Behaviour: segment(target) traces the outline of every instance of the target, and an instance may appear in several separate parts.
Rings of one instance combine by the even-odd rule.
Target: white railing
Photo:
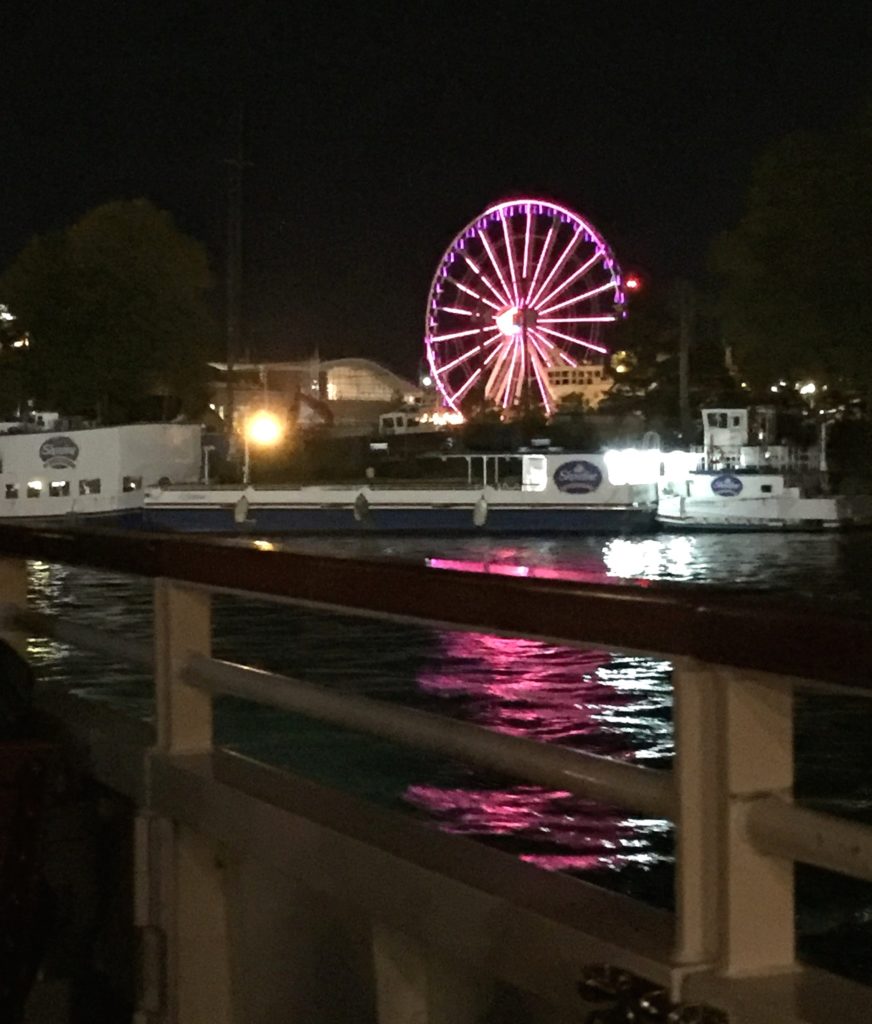
[[[148,758],[150,783],[138,828],[139,918],[147,949],[161,946],[153,935],[166,933],[169,987],[166,999],[156,994],[157,982],[146,986],[141,1021],[239,1020],[238,976],[228,966],[233,958],[233,906],[215,832],[241,856],[252,840],[234,831],[233,811],[214,808],[222,792],[227,803],[253,770],[213,759],[212,700],[223,693],[288,711],[530,781],[676,822],[676,905],[673,941],[652,955],[630,937],[608,954],[611,964],[652,977],[675,1000],[716,1002],[731,1012],[731,1020],[814,1020],[812,999],[806,1006],[793,978],[812,976],[838,999],[852,987],[820,972],[798,971],[795,955],[794,862],[801,861],[859,878],[872,879],[872,829],[793,804],[793,697],[797,685],[825,691],[834,684],[708,662],[666,649],[652,652],[674,663],[675,760],[668,773],[491,732],[486,729],[211,658],[211,587],[162,577],[156,581],[154,653],[121,637],[25,608],[25,562],[8,558],[0,562],[0,586],[7,600],[6,629],[40,632],[86,649],[155,669],[156,743]],[[432,977],[415,958],[415,981],[409,983],[404,958],[413,946],[377,920],[375,949],[380,1021],[402,1020],[400,1006],[432,1007]],[[255,822],[264,802],[281,810],[288,785],[258,777],[255,805],[233,803]],[[782,1016],[765,1017],[748,1004],[762,976],[769,979],[765,998],[776,1001]],[[540,583],[490,581],[506,598],[522,593],[534,599]],[[647,910],[622,903],[622,913],[641,924],[652,920]],[[200,799],[208,805],[212,832],[199,830]],[[581,934],[597,930],[581,909],[574,928]],[[591,643],[599,643],[611,627],[592,620]],[[628,619],[624,649],[637,650],[632,619]],[[281,845],[285,818],[274,816],[275,842]],[[446,614],[450,628],[462,628],[463,611]],[[466,628],[483,628],[471,603]],[[260,838],[259,856],[270,860],[269,839]],[[607,950],[601,935],[581,948]],[[335,600],[313,602],[331,608],[348,607]],[[462,594],[465,582],[458,573],[456,592]],[[270,596],[249,589],[247,597]]]

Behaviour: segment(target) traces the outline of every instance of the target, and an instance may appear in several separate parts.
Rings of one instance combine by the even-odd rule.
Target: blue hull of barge
[[[325,507],[251,506],[246,521],[236,524],[232,506],[162,507],[145,508],[143,517],[145,529],[181,532],[201,532],[217,534],[377,533],[462,534],[609,534],[654,532],[654,510],[635,508],[576,508],[540,506],[534,509],[489,507],[484,525],[474,525],[471,507],[370,508],[362,519],[358,519],[352,507]]]
[[[60,527],[83,527],[92,526],[125,529],[138,529],[143,527],[143,508],[126,509],[102,512],[74,513],[65,513],[52,516],[0,516],[0,524],[43,528]]]

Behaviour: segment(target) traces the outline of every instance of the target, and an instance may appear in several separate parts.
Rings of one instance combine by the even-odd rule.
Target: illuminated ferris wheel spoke
[[[531,362],[539,390],[545,407],[546,415],[550,415],[553,409],[552,400],[552,395],[550,389],[546,383],[544,377],[545,372],[538,359],[535,353],[531,351]]]
[[[574,368],[578,366],[578,362],[569,355],[560,345],[556,344],[539,332],[538,327],[535,333],[537,338],[547,347],[548,351],[561,360],[567,365]],[[549,366],[555,365],[549,361]]]
[[[479,231],[478,235],[502,286],[504,291],[503,299],[507,304],[511,305],[511,291],[506,282],[485,231]]]
[[[540,317],[536,320],[538,324],[580,323],[605,323],[614,322],[617,318],[613,315],[599,315],[597,316],[567,317],[563,318]]]
[[[500,346],[496,351],[496,358],[492,367],[485,389],[486,395],[491,396],[496,392],[495,384],[501,373],[505,363],[511,343]]]
[[[506,304],[508,300],[504,294],[497,288],[486,274],[479,270],[478,272],[479,280],[483,282],[490,289],[490,293],[496,300],[496,302],[490,302],[482,296],[482,302],[485,302],[494,309],[502,309]]]
[[[501,305],[511,304],[511,300],[504,297],[500,291],[490,280],[486,275],[482,273],[481,278],[491,291],[494,296],[499,300],[500,305],[494,305],[494,309],[499,309]]]
[[[530,305],[536,306],[541,295],[545,290],[558,272],[560,272],[570,257],[578,242],[582,236],[582,232],[578,230],[574,234],[553,266],[551,270],[535,294],[530,300]]]
[[[518,385],[522,381],[520,359],[520,343],[517,338],[513,348],[510,364],[504,385],[502,403],[504,407],[508,407],[514,403]]]
[[[535,329],[531,329],[530,333],[536,338],[549,350],[553,349],[556,347],[554,342],[545,337],[542,333],[542,328],[537,326]]]
[[[532,223],[532,214],[529,205],[526,210],[526,220],[521,277],[523,281],[526,281],[528,271],[530,247]]]
[[[470,336],[477,335],[483,330],[490,331],[498,329],[494,325],[482,328],[474,328],[457,332],[436,336],[434,335],[430,336],[430,341],[434,343],[444,342]]]
[[[613,282],[608,282],[598,287],[581,294],[573,297],[558,304],[544,308],[539,310],[540,314],[551,313],[570,305],[584,301],[598,294],[614,288]]]
[[[467,380],[452,396],[452,404],[461,401],[462,399],[471,388],[476,381],[482,374],[482,369],[478,368],[474,372]]]
[[[548,345],[547,339],[543,339],[538,336],[535,331],[530,331],[530,339],[535,350],[544,364],[550,365],[549,358],[546,353],[540,346],[543,344]],[[531,359],[534,352],[531,351]]]
[[[527,348],[526,339],[518,345],[519,353],[519,369],[515,391],[513,400],[515,404],[521,401],[523,395],[524,383],[527,378],[527,369],[526,365],[527,361]]]
[[[531,331],[532,334],[544,348],[544,353],[541,348],[539,350],[543,357],[547,366],[550,367],[553,365],[552,358],[552,354],[558,350],[556,344],[545,337],[538,329]]]
[[[499,339],[494,339],[497,345],[485,359],[482,365],[486,366],[490,364],[494,358],[498,356],[502,348],[506,346],[508,340],[501,336]]]
[[[464,284],[452,278],[447,278],[448,281],[462,291],[473,297],[481,303],[484,304],[497,311],[501,308],[499,306]]]
[[[568,365],[574,366],[577,365],[564,351],[561,347],[556,344],[537,331],[535,335],[538,339],[545,347],[545,362],[548,368],[553,368],[560,359]]]
[[[461,365],[478,353],[482,351],[482,345],[477,345],[452,361],[438,368],[436,372],[436,376],[442,376],[457,366]]]
[[[530,301],[530,297],[536,287],[536,283],[545,260],[549,251],[554,233],[554,227],[552,222],[548,229],[528,290],[524,300],[525,305],[531,305]]]
[[[607,349],[592,342],[586,339],[571,336],[552,330],[554,329],[544,327],[540,329],[546,333],[571,343],[581,345],[598,352],[602,353],[606,353]]]
[[[496,298],[500,305],[490,304],[494,309],[498,309],[506,303],[507,299],[492,282],[486,274],[484,274],[474,261],[464,254],[464,258],[470,267],[478,276]]]
[[[580,277],[587,273],[600,258],[601,253],[597,252],[588,261],[578,268],[557,287],[548,294],[539,299],[539,304],[544,306],[567,288]]]
[[[505,386],[504,386],[502,403],[504,407],[508,405],[509,394],[512,389],[512,383],[515,365],[517,361],[518,351],[517,338],[511,346],[511,357],[505,379]]]
[[[514,252],[507,219],[503,214],[501,220],[512,285],[512,293],[515,306],[520,305],[520,300]]]
[[[494,205],[465,227],[446,251],[431,284],[426,321],[427,358],[435,385],[447,405],[462,412],[461,403],[472,402],[472,386],[502,410],[520,406],[532,398],[550,411],[555,403],[549,374],[560,368],[579,365],[570,353],[580,355],[584,350],[606,352],[599,340],[610,324],[621,317],[624,300],[619,269],[607,244],[591,225],[566,208],[537,199],[514,199]]]

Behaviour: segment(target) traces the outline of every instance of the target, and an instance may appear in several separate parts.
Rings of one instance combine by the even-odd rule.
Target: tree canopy
[[[689,354],[689,399],[692,431],[696,431],[700,408],[712,402],[745,401],[727,367],[718,325],[712,314],[709,298],[686,281],[650,282],[649,287],[632,298],[628,317],[616,325],[611,362],[616,380],[598,411],[614,416],[638,415],[668,443],[676,443],[682,436],[680,417],[680,343],[683,317],[686,321]]]
[[[735,229],[718,238],[713,251],[713,267],[721,283],[720,307],[725,337],[745,378],[761,390],[789,373],[794,381],[802,378],[869,393],[872,382],[872,190],[869,186],[869,169],[872,164],[872,107],[847,126],[828,134],[791,134],[766,149],[755,170],[744,216]]]
[[[25,365],[27,391],[40,405],[69,414],[81,414],[105,423],[119,422],[140,415],[148,396],[170,396],[183,405],[195,406],[201,399],[214,327],[206,299],[213,283],[204,247],[177,229],[171,216],[144,199],[108,203],[90,211],[68,229],[33,238],[0,278],[0,296],[32,337]]]

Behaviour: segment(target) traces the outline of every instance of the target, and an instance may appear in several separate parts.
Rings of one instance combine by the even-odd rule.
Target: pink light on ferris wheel
[[[425,340],[427,359],[445,405],[459,412],[462,401],[484,399],[506,410],[533,398],[549,412],[555,407],[553,371],[579,365],[576,356],[585,359],[608,352],[600,339],[610,324],[624,316],[625,287],[619,267],[606,241],[588,221],[569,209],[543,200],[524,198],[492,205],[463,229],[446,250],[434,276],[428,301]]]

